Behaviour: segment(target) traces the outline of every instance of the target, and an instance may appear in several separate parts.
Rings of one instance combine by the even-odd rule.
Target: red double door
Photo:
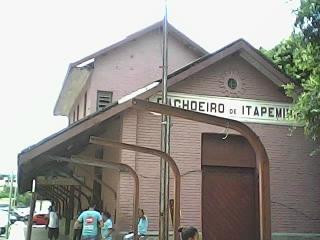
[[[259,216],[258,175],[256,169],[255,154],[249,144],[243,137],[235,135],[229,135],[225,140],[221,134],[203,134],[202,139],[202,229],[204,240],[255,240],[259,239]]]

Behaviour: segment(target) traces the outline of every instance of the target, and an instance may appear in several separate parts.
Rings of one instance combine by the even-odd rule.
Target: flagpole
[[[169,167],[165,160],[161,158],[160,167],[160,203],[159,226],[159,240],[168,240],[169,224],[169,171]],[[165,0],[163,24],[162,26],[163,34],[163,49],[162,53],[163,57],[162,72],[162,104],[168,104],[167,91],[168,62],[168,31],[167,8],[167,0]],[[161,150],[166,153],[170,153],[170,120],[169,116],[162,114],[161,123]]]

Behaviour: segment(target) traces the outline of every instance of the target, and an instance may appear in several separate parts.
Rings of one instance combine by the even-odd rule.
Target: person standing
[[[143,237],[147,235],[148,227],[148,218],[145,216],[144,211],[143,209],[139,209],[138,213],[139,215],[138,232],[138,234],[139,238]]]
[[[74,227],[74,231],[73,240],[81,240],[82,228],[82,224],[78,224],[78,225]],[[82,211],[83,210],[78,210],[77,216],[76,216],[75,220],[77,220],[80,215]]]
[[[47,222],[46,228],[48,228],[48,239],[51,240],[52,240],[54,236],[54,239],[57,240],[59,236],[59,218],[55,210],[55,208],[54,206],[50,206],[49,209],[48,220],[48,224]]]
[[[111,214],[108,212],[106,212],[105,215],[106,219],[104,223],[104,225],[101,230],[102,240],[112,240],[112,235],[111,235],[113,231],[113,225],[111,217]]]
[[[139,209],[138,212],[139,217],[138,228],[138,239],[146,239],[146,237],[148,229],[148,220],[144,213],[144,211],[143,209]],[[132,232],[127,234],[123,237],[123,240],[132,240],[134,239],[134,235]]]
[[[92,201],[90,201],[89,209],[81,213],[76,222],[74,227],[79,229],[79,225],[82,224],[82,235],[81,239],[84,240],[97,240],[99,239],[98,232],[98,227],[103,227],[103,222],[102,217],[100,213],[94,210],[96,204]]]

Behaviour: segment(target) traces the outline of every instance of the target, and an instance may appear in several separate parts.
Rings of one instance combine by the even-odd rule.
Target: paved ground
[[[10,235],[9,236],[9,240],[23,240],[25,239],[26,231],[26,224],[22,222],[16,222],[15,224],[11,225]],[[33,226],[31,239],[34,240],[46,240],[47,238],[47,231],[44,226]],[[61,236],[60,235],[59,240],[66,240],[68,239],[63,236]],[[0,238],[0,240],[6,239],[5,236],[6,235],[1,235]]]

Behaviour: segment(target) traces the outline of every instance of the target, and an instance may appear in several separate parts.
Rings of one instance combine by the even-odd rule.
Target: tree
[[[25,207],[30,205],[31,199],[31,193],[27,193],[29,192],[22,194],[18,194],[17,197],[17,206],[23,206]]]
[[[306,42],[314,42],[314,43],[318,42],[319,45],[320,33],[320,1],[318,0],[301,0],[300,8],[296,10],[296,15],[297,15],[295,23],[295,25],[302,33]]]
[[[284,86],[287,95],[293,99],[292,115],[297,121],[301,121],[305,123],[304,132],[315,141],[319,141],[320,135],[320,31],[320,0],[301,0],[301,5],[296,11],[295,29],[289,39],[283,41],[272,49],[268,51],[262,49],[262,52],[268,57],[282,70],[293,79],[293,82]],[[320,146],[314,153],[320,150]]]

